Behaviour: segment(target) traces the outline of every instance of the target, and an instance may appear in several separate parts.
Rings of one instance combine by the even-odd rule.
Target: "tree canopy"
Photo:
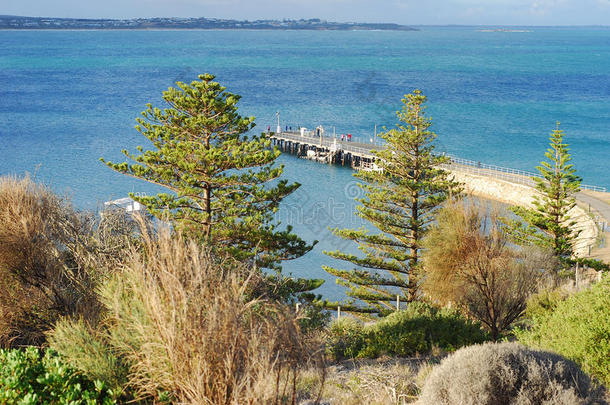
[[[564,131],[559,129],[559,122],[557,128],[550,134],[549,147],[545,154],[546,160],[541,161],[540,165],[536,167],[542,176],[533,178],[536,183],[535,188],[538,193],[534,197],[533,207],[529,208],[519,207],[513,207],[513,212],[521,219],[509,220],[504,220],[507,225],[506,229],[514,241],[521,244],[534,244],[540,246],[552,248],[558,258],[566,260],[572,256],[574,251],[574,243],[580,232],[574,229],[575,222],[568,213],[576,204],[574,195],[580,190],[581,179],[575,174],[576,170],[570,162],[571,158],[569,145],[564,142]]]
[[[418,295],[418,284],[416,270],[419,260],[420,241],[432,221],[438,208],[451,194],[459,193],[459,186],[440,165],[447,162],[448,158],[433,153],[436,135],[429,130],[432,121],[424,115],[426,98],[418,89],[402,98],[403,106],[397,113],[398,123],[396,127],[379,135],[385,140],[385,148],[374,153],[379,170],[357,172],[355,176],[362,181],[359,185],[365,193],[364,198],[358,199],[357,215],[368,221],[379,232],[373,233],[366,229],[333,229],[333,234],[357,243],[362,256],[336,251],[325,253],[331,257],[348,262],[357,267],[351,270],[336,269],[325,265],[324,270],[338,278],[338,282],[348,288],[347,294],[354,300],[341,305],[342,309],[357,312],[365,312],[383,315],[391,311],[397,296],[403,301],[414,301]],[[356,305],[355,300],[362,301]]]
[[[313,248],[292,232],[290,226],[282,230],[274,215],[281,200],[299,187],[298,183],[290,183],[279,178],[283,171],[283,166],[273,166],[280,150],[270,148],[270,141],[265,134],[251,136],[247,133],[254,128],[254,117],[241,117],[236,109],[240,96],[229,92],[209,74],[205,74],[189,84],[180,82],[162,93],[167,108],[161,109],[148,104],[135,129],[152,143],[152,149],[146,150],[140,145],[137,149],[139,153],[133,153],[123,150],[123,154],[132,162],[116,163],[100,159],[114,170],[164,187],[169,191],[152,196],[129,195],[132,199],[144,205],[151,215],[171,222],[176,230],[192,238],[197,238],[242,260],[253,260],[261,267],[278,268],[281,261],[296,258]]]

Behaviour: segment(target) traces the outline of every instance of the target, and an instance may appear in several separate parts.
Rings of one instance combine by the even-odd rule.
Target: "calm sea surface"
[[[577,170],[586,183],[610,187],[610,29],[531,28],[531,32],[479,32],[474,28],[424,28],[418,32],[184,31],[0,31],[0,175],[31,172],[60,192],[70,195],[78,207],[95,208],[103,201],[122,197],[132,191],[156,192],[150,185],[112,172],[98,161],[100,155],[111,160],[121,160],[120,149],[147,145],[134,129],[135,119],[149,101],[160,106],[160,93],[176,81],[191,81],[201,72],[212,72],[231,91],[242,95],[241,113],[256,116],[259,130],[274,125],[275,111],[281,111],[282,125],[324,126],[368,140],[375,124],[391,126],[402,95],[420,87],[429,98],[428,109],[438,136],[438,149],[464,158],[532,171],[546,149],[548,134],[559,120],[568,137]],[[349,170],[282,156],[286,178],[302,183],[301,189],[287,200],[279,215],[285,225],[291,223],[303,239],[320,241],[312,253],[285,265],[285,271],[299,276],[328,278],[320,292],[331,298],[341,298],[343,290],[321,270],[321,264],[337,264],[322,254],[323,250],[352,249],[329,233],[327,226],[362,226],[352,213],[357,192]]]

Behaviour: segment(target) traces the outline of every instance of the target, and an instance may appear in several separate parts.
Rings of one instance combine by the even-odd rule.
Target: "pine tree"
[[[278,230],[279,223],[274,223],[273,215],[281,200],[299,187],[298,183],[288,184],[286,180],[278,180],[284,168],[272,166],[281,151],[270,148],[270,140],[264,135],[251,137],[246,134],[255,126],[253,117],[244,118],[237,113],[237,106],[240,96],[227,92],[225,87],[214,81],[214,75],[206,74],[189,84],[177,82],[178,88],[170,87],[162,96],[168,107],[164,109],[154,108],[150,103],[139,119],[136,129],[152,143],[153,149],[148,150],[138,147],[139,155],[123,150],[123,154],[135,163],[117,163],[102,161],[115,171],[162,186],[170,191],[153,196],[141,196],[130,194],[131,198],[145,206],[151,215],[171,222],[176,230],[192,238],[197,238],[242,260],[255,260],[260,267],[278,268],[281,261],[299,257],[313,248],[291,232],[291,226],[284,230]],[[266,185],[272,181],[276,181],[273,187]]]
[[[449,161],[446,157],[433,154],[435,134],[429,130],[432,121],[424,115],[426,98],[418,89],[402,98],[403,106],[397,113],[399,122],[397,127],[379,135],[385,140],[385,148],[375,153],[377,164],[382,170],[376,171],[359,171],[354,176],[363,181],[359,184],[365,193],[365,197],[358,200],[357,214],[378,229],[379,233],[371,233],[365,229],[332,229],[334,235],[356,242],[364,256],[358,256],[337,251],[325,253],[331,257],[349,262],[358,267],[352,270],[343,270],[324,266],[325,271],[339,278],[337,282],[348,288],[347,294],[352,298],[351,302],[340,306],[346,311],[373,313],[384,315],[393,308],[393,303],[398,295],[403,302],[416,300],[418,293],[418,282],[416,274],[419,259],[420,241],[431,223],[438,208],[452,193],[459,193],[459,187],[439,165]],[[363,301],[356,305],[355,300]]]
[[[541,178],[533,177],[536,183],[535,189],[539,192],[535,195],[532,208],[516,207],[511,208],[521,219],[513,220],[504,220],[507,225],[506,230],[511,236],[513,240],[520,244],[534,244],[540,246],[552,248],[558,258],[565,260],[569,259],[573,254],[573,245],[580,232],[579,230],[574,230],[575,221],[569,216],[569,212],[576,204],[574,196],[579,190],[581,179],[576,174],[573,165],[569,163],[571,159],[568,144],[564,143],[564,131],[559,129],[559,122],[557,127],[550,135],[550,145],[545,154],[546,160],[542,161],[536,168],[541,174]]]

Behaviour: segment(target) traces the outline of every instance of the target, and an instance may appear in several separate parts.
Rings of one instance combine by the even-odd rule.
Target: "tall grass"
[[[93,377],[129,387],[141,397],[157,398],[160,392],[167,392],[176,403],[202,404],[243,404],[296,403],[296,379],[300,368],[317,359],[317,346],[310,344],[300,332],[296,317],[291,309],[280,304],[251,296],[251,291],[256,291],[264,280],[260,273],[228,259],[219,259],[198,244],[162,231],[157,234],[143,233],[143,249],[132,248],[125,264],[98,291],[106,312],[100,324],[87,326],[85,321],[62,320],[50,337],[50,344],[74,366]]]

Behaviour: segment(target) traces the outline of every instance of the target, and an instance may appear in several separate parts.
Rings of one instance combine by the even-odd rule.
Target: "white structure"
[[[337,139],[335,138],[333,143],[329,146],[329,149],[331,153],[336,153],[339,149],[337,142]]]
[[[127,213],[146,212],[146,207],[129,197],[125,197],[117,200],[109,201],[104,203],[104,209],[124,209]]]

